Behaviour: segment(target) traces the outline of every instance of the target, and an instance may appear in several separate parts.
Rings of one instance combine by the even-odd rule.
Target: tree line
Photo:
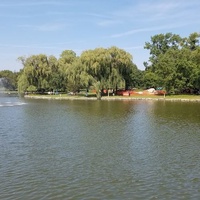
[[[83,51],[81,55],[77,56],[73,50],[64,50],[58,59],[54,55],[48,56],[44,54],[34,55],[27,57],[18,57],[19,61],[22,63],[23,67],[18,73],[13,73],[7,70],[0,71],[0,78],[3,77],[10,80],[10,89],[17,88],[19,92],[32,91],[36,91],[41,92],[57,90],[64,92],[71,91],[78,91],[83,88],[87,89],[92,88],[97,91],[97,97],[101,99],[101,89],[112,89],[116,91],[120,88],[128,89],[133,88],[141,88],[146,89],[152,87],[156,88],[161,87],[166,90],[168,94],[191,93],[198,93],[200,89],[200,45],[199,43],[200,33],[192,33],[187,37],[183,38],[176,34],[166,33],[152,36],[150,42],[146,42],[144,48],[150,52],[149,60],[144,62],[145,70],[139,70],[137,66],[134,63],[131,54],[122,49],[114,46],[109,48],[95,48],[97,49]]]
[[[67,50],[63,51],[58,60],[53,56],[47,56],[44,54],[30,56],[29,58],[21,57],[19,59],[22,63],[24,67],[18,79],[18,88],[19,92],[30,91],[41,91],[41,92],[54,90],[58,90],[63,92],[70,91],[74,92],[84,88],[86,89],[93,88],[97,93],[97,97],[101,99],[101,89],[109,89],[111,88],[115,90],[119,88],[127,88],[133,86],[134,82],[137,82],[137,77],[138,70],[136,66],[132,61],[132,56],[127,52],[114,46],[109,48],[97,48],[93,50],[87,50],[83,52],[80,56],[76,56],[75,52],[71,50]]]

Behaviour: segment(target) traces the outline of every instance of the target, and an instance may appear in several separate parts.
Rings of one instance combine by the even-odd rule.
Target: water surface
[[[135,101],[84,101],[78,100],[74,101],[50,100],[27,100],[14,97],[0,97],[0,199],[99,199],[200,199],[200,104],[193,102],[176,102],[133,100]]]

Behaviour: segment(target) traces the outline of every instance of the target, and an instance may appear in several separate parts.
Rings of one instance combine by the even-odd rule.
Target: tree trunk
[[[101,100],[101,91],[100,82],[99,80],[96,84],[95,89],[96,87],[96,92],[97,100]]]
[[[99,90],[96,92],[97,100],[101,100],[101,90]]]
[[[116,89],[115,87],[116,91],[115,89],[115,95],[117,95],[118,86],[116,84]]]

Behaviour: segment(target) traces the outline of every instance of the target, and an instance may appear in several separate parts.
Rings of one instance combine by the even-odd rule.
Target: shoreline
[[[127,100],[131,101],[138,100],[143,100],[150,101],[148,100],[159,101],[173,101],[190,102],[200,102],[200,97],[196,99],[183,98],[179,98],[161,97],[132,97],[134,96],[127,97],[119,96],[115,97],[111,96],[110,97],[104,96],[101,99],[101,101],[115,101],[119,100],[120,101]],[[62,96],[47,96],[33,95],[35,96],[29,95],[25,95],[24,98],[31,99],[56,100],[91,100],[97,100],[97,98],[96,97],[92,97],[76,96],[68,96],[70,97]]]

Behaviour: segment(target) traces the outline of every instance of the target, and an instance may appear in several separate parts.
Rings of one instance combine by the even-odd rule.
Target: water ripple
[[[41,199],[139,199],[198,199],[200,195],[199,187],[200,183],[200,175],[199,171],[200,165],[200,122],[197,117],[200,110],[195,104],[188,104],[185,110],[182,103],[172,103],[136,101],[132,102],[110,102],[94,101],[90,102],[54,101],[44,101],[28,100],[25,106],[6,107],[0,111],[0,189],[1,199],[28,199],[32,200]],[[184,115],[189,115],[189,118]]]

